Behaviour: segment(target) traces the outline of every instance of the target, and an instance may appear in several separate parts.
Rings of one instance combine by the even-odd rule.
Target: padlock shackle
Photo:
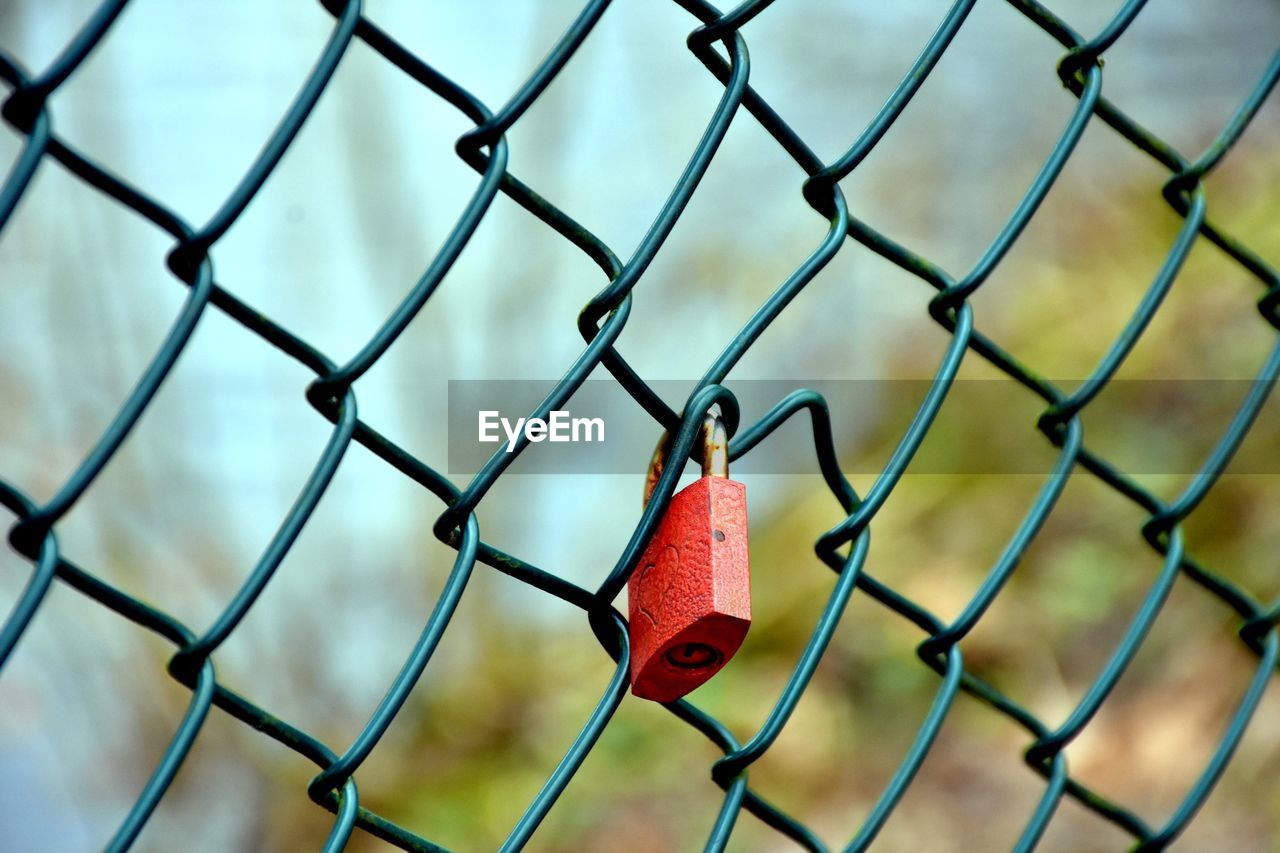
[[[728,440],[727,429],[722,419],[716,413],[708,413],[700,431],[703,443],[702,453],[700,457],[702,476],[728,478]],[[673,440],[673,433],[664,432],[656,447],[650,463],[646,477],[643,505],[647,506],[663,473]]]

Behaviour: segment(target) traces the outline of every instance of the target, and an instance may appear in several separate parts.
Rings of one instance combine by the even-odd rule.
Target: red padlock
[[[745,486],[728,478],[727,433],[719,417],[708,415],[703,431],[702,478],[675,494],[628,583],[632,694],[659,702],[673,702],[707,681],[726,664],[744,640],[751,621]],[[645,504],[649,500],[666,461],[670,440],[666,435],[655,452],[646,480]]]

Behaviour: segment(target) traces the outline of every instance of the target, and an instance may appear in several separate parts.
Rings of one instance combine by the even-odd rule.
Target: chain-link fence
[[[1209,241],[1262,285],[1261,319],[1280,330],[1280,277],[1259,255],[1208,217],[1204,180],[1235,144],[1280,78],[1280,53],[1206,151],[1189,158],[1144,128],[1104,95],[1103,59],[1147,4],[1128,1],[1096,35],[1082,35],[1043,5],[1025,0],[1008,3],[1061,45],[1057,73],[1077,104],[1017,207],[973,268],[954,275],[854,216],[839,185],[868,157],[918,92],[967,20],[975,0],[956,1],[876,117],[839,158],[825,163],[786,122],[786,105],[767,102],[749,83],[750,61],[742,29],[771,4],[750,1],[724,14],[701,0],[677,0],[695,20],[686,46],[723,86],[723,94],[683,172],[631,258],[621,259],[598,237],[509,171],[507,133],[573,58],[610,4],[591,1],[507,102],[494,111],[364,16],[359,2],[325,2],[334,20],[332,35],[292,104],[244,176],[206,222],[194,225],[82,154],[53,131],[54,96],[111,29],[126,2],[103,3],[47,68],[33,72],[0,55],[0,70],[10,90],[2,115],[26,140],[0,191],[0,228],[15,214],[37,169],[62,168],[173,238],[167,267],[188,292],[170,331],[109,427],[51,497],[42,503],[0,479],[0,500],[17,517],[8,541],[32,563],[31,578],[0,629],[0,663],[13,652],[56,580],[174,644],[168,673],[191,691],[189,709],[109,846],[123,850],[136,840],[184,762],[214,707],[313,761],[320,769],[307,789],[312,800],[335,813],[328,849],[341,849],[356,827],[408,850],[435,850],[430,826],[402,826],[362,807],[355,778],[421,679],[479,563],[579,608],[617,670],[570,747],[510,833],[506,850],[527,843],[603,734],[628,689],[628,626],[614,605],[677,484],[679,466],[668,467],[614,567],[590,590],[482,541],[476,509],[529,443],[523,436],[510,453],[496,452],[470,482],[457,484],[358,417],[356,386],[427,305],[501,193],[599,266],[606,283],[578,316],[585,348],[531,417],[564,407],[592,371],[603,365],[661,429],[673,431],[676,459],[689,455],[706,410],[718,404],[731,431],[730,458],[751,454],[794,415],[809,418],[817,464],[845,519],[818,539],[814,550],[836,578],[803,652],[760,729],[742,743],[719,721],[683,699],[667,708],[724,752],[709,770],[724,794],[719,815],[709,818],[708,849],[724,848],[743,810],[805,849],[827,849],[801,816],[788,814],[749,786],[749,769],[779,738],[815,671],[856,590],[920,629],[919,658],[939,676],[936,694],[912,744],[847,849],[867,848],[902,800],[961,692],[1026,729],[1026,762],[1043,777],[1043,794],[1026,818],[1017,849],[1034,847],[1066,797],[1129,833],[1142,849],[1162,848],[1182,832],[1208,797],[1240,742],[1277,662],[1280,606],[1263,603],[1187,551],[1183,526],[1227,468],[1266,401],[1280,366],[1280,342],[1270,352],[1229,425],[1182,494],[1164,501],[1088,446],[1080,415],[1113,379],[1156,314],[1194,244]],[[221,312],[315,374],[305,398],[332,426],[331,437],[269,545],[212,625],[191,627],[101,579],[60,550],[56,528],[132,433],[207,310]],[[471,198],[425,272],[354,356],[339,362],[217,284],[213,248],[249,206],[294,140],[355,40],[363,41],[388,63],[476,124],[457,141],[456,154],[480,176]],[[458,552],[453,569],[418,640],[358,737],[336,749],[224,686],[217,678],[214,655],[254,606],[311,516],[353,441],[442,501],[433,533]],[[1058,178],[1088,125],[1101,121],[1170,173],[1163,197],[1184,221],[1157,275],[1091,375],[1071,391],[1051,383],[978,329],[970,299],[1003,261]],[[705,369],[696,389],[678,412],[666,404],[615,348],[643,279],[714,159],[731,121],[750,116],[808,176],[800,190],[813,211],[830,222],[827,234]],[[928,313],[951,337],[928,392],[871,488],[858,495],[838,465],[833,421],[822,396],[802,389],[784,398],[755,423],[742,425],[728,376],[752,345],[839,251],[858,251],[856,242],[937,291]],[[1036,427],[1057,450],[1057,462],[999,557],[957,618],[945,621],[865,569],[874,523],[939,414],[965,357],[983,359],[1045,402]],[[1163,565],[1102,669],[1063,719],[1043,720],[967,667],[960,646],[1004,589],[1072,477],[1094,477],[1150,516],[1140,532]],[[1257,669],[1193,786],[1173,812],[1152,823],[1080,782],[1069,768],[1065,748],[1087,728],[1143,644],[1176,580],[1182,576],[1238,613],[1240,638],[1258,657]]]

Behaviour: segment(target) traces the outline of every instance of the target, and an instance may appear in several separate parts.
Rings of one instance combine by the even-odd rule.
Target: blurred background
[[[66,555],[200,631],[211,623],[256,561],[327,439],[330,426],[305,403],[306,371],[211,309],[132,438],[57,530]],[[219,283],[339,361],[353,355],[423,271],[477,182],[451,148],[470,123],[356,41],[281,167],[212,254]],[[408,704],[358,775],[362,804],[454,850],[495,849],[533,797],[594,705],[613,668],[578,611],[479,565],[443,643]],[[39,500],[51,496],[101,433],[163,337],[186,292],[164,269],[168,238],[46,161],[0,243],[0,474]],[[51,102],[55,130],[85,154],[197,223],[207,220],[242,174],[313,64],[333,24],[317,3],[132,1],[98,50]],[[247,619],[215,656],[221,681],[340,750],[356,735],[421,629],[454,557],[429,532],[440,503],[353,444],[314,518]],[[66,588],[56,585],[0,679],[0,839],[5,850],[90,850],[104,844],[145,782],[190,696],[163,669],[172,647]],[[1062,48],[1005,3],[982,0],[903,117],[843,186],[854,214],[959,276],[977,260],[1025,190],[1077,103],[1054,74]],[[510,170],[628,258],[677,178],[723,90],[683,45],[696,22],[675,4],[617,0],[571,63],[510,133]],[[587,259],[501,196],[449,277],[406,334],[357,385],[361,417],[430,464],[444,468],[447,379],[556,379],[583,349],[574,320],[604,279]],[[1159,197],[1167,172],[1096,121],[1026,233],[974,300],[977,326],[1039,371],[1070,384],[1092,370],[1154,276],[1181,222]],[[742,111],[688,209],[639,287],[619,348],[644,378],[692,381],[827,230],[799,194],[803,174]],[[968,665],[1053,725],[1063,720],[1106,660],[1160,566],[1138,533],[1144,514],[1090,477],[1078,473],[1006,591],[963,646]],[[940,681],[913,654],[921,632],[858,593],[783,737],[752,770],[752,786],[837,846],[853,835],[906,751]],[[1096,720],[1067,751],[1075,777],[1160,824],[1200,773],[1255,665],[1224,606],[1180,580],[1146,645]],[[868,3],[788,0],[746,26],[754,84],[828,163],[844,151],[883,103],[950,5],[939,0]],[[659,706],[628,698],[531,845],[540,851],[700,849],[722,797],[708,775],[715,748]],[[1152,3],[1106,57],[1105,94],[1189,157],[1209,143],[1266,68],[1280,36],[1280,6],[1270,1]],[[750,350],[729,380],[928,379],[950,338],[926,315],[930,288],[850,243]],[[759,727],[792,668],[834,581],[811,547],[842,513],[815,473],[748,477],[756,622],[739,656],[692,699],[745,740]],[[314,766],[216,710],[138,845],[143,850],[292,850],[318,848],[332,821],[304,792]],[[1042,476],[908,474],[876,520],[868,570],[947,619],[960,613],[1042,484]],[[1044,788],[1021,760],[1027,733],[963,695],[876,849],[959,851],[1009,848]],[[595,586],[611,568],[640,514],[638,476],[504,476],[477,512],[484,540],[581,585]],[[368,0],[367,15],[494,109],[510,96],[579,10],[573,2],[420,3]],[[1126,378],[1249,379],[1276,337],[1255,310],[1259,283],[1202,240],[1121,376]],[[1264,601],[1280,595],[1278,478],[1232,471],[1186,524],[1190,550]],[[1280,849],[1280,699],[1272,686],[1223,782],[1181,841],[1182,849]],[[1210,216],[1273,263],[1280,263],[1280,110],[1269,103],[1207,184]],[[1016,411],[945,408],[925,449],[1053,454],[1033,425],[1041,408],[1030,394]],[[0,51],[43,69],[95,7],[89,0],[0,0]],[[1124,467],[1126,445],[1179,447],[1225,429],[1230,409],[1187,413],[1174,398],[1139,430],[1085,415],[1089,443]],[[850,470],[877,470],[912,412],[835,413],[841,462]],[[1042,842],[1046,851],[1125,848],[1128,837],[1067,799]],[[1119,7],[1117,0],[1049,3],[1081,33],[1095,33]],[[784,840],[744,812],[731,849],[786,850]],[[0,548],[0,603],[19,595],[29,564]],[[1186,486],[1187,475],[1141,473],[1142,481],[1166,497]],[[1277,441],[1276,407],[1269,403],[1249,443]],[[0,162],[11,162],[22,140],[0,130]],[[770,441],[809,441],[799,421]],[[996,376],[974,357],[961,376]],[[357,831],[350,850],[385,849]]]

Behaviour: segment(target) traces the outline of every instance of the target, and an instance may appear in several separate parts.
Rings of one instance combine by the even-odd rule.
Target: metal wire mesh
[[[603,365],[660,426],[675,433],[673,452],[687,457],[706,410],[718,403],[732,432],[731,459],[751,452],[793,415],[809,415],[817,465],[847,517],[816,542],[816,553],[836,574],[830,597],[794,670],[760,730],[742,744],[719,722],[683,699],[667,708],[724,751],[710,773],[725,794],[706,846],[722,850],[743,809],[807,850],[827,849],[802,820],[773,806],[748,785],[748,769],[773,745],[805,690],[855,589],[921,629],[920,659],[940,675],[937,693],[908,752],[847,849],[866,849],[898,805],[962,691],[1027,730],[1025,759],[1045,780],[1016,848],[1033,848],[1065,796],[1130,833],[1140,849],[1161,849],[1185,829],[1230,761],[1278,660],[1280,605],[1266,606],[1186,551],[1182,526],[1223,473],[1263,405],[1280,369],[1280,342],[1272,349],[1231,422],[1186,489],[1171,502],[1158,498],[1086,446],[1080,414],[1112,379],[1154,316],[1191,248],[1201,237],[1215,245],[1264,286],[1258,304],[1263,320],[1280,330],[1280,276],[1261,257],[1208,219],[1204,180],[1238,139],[1280,77],[1280,53],[1206,151],[1191,159],[1146,130],[1103,95],[1103,56],[1137,17],[1145,1],[1130,0],[1090,39],[1035,1],[1008,2],[1064,47],[1057,73],[1078,104],[1021,201],[973,268],[955,276],[852,216],[839,185],[874,148],[918,91],[965,21],[975,0],[957,0],[876,117],[838,160],[825,164],[748,83],[750,64],[741,28],[771,3],[754,0],[723,14],[702,0],[676,0],[697,22],[686,46],[725,88],[685,169],[632,257],[623,262],[602,241],[509,172],[506,133],[570,61],[610,3],[592,0],[504,106],[493,111],[362,15],[360,0],[326,0],[335,28],[304,85],[242,179],[207,222],[196,227],[76,151],[51,130],[51,99],[111,28],[126,0],[107,0],[45,70],[35,75],[0,54],[0,73],[10,89],[2,115],[26,140],[0,191],[0,229],[9,220],[37,169],[50,160],[174,238],[167,267],[189,290],[170,331],[109,427],[49,501],[40,504],[0,479],[0,500],[17,518],[8,540],[32,564],[31,578],[0,629],[0,664],[7,660],[56,579],[175,645],[169,674],[192,691],[188,709],[146,785],[109,844],[122,850],[137,839],[215,707],[311,760],[321,769],[307,788],[312,800],[336,814],[327,848],[340,850],[356,827],[408,850],[442,849],[422,834],[431,828],[399,826],[360,806],[355,775],[404,704],[440,641],[478,561],[580,609],[617,669],[581,731],[507,838],[505,850],[527,843],[611,720],[628,686],[627,624],[613,605],[674,490],[680,466],[669,466],[616,564],[595,590],[582,588],[481,541],[475,513],[485,496],[528,443],[522,436],[511,453],[497,452],[470,482],[460,487],[358,418],[355,386],[424,308],[501,192],[597,264],[608,283],[581,311],[578,326],[587,346],[531,417],[562,407],[594,368]],[[55,529],[131,433],[210,306],[316,373],[305,398],[332,426],[331,438],[264,553],[212,625],[198,631],[108,584],[61,552]],[[394,67],[475,122],[455,151],[481,178],[439,253],[385,322],[352,358],[340,364],[217,285],[211,252],[265,183],[308,117],[354,38],[363,41]],[[433,533],[458,552],[443,592],[398,675],[354,742],[337,750],[218,683],[213,655],[257,600],[309,518],[353,440],[440,499],[444,506]],[[1087,379],[1069,393],[1042,378],[977,329],[969,299],[1001,263],[1058,177],[1088,123],[1103,122],[1171,173],[1162,195],[1184,221],[1160,269],[1126,325]],[[831,224],[824,238],[710,364],[680,413],[668,408],[614,347],[641,279],[701,181],[735,114],[752,116],[805,172],[804,199]],[[754,342],[822,268],[852,240],[937,290],[929,314],[951,337],[930,390],[871,489],[857,495],[838,465],[827,403],[813,391],[791,393],[756,423],[740,428],[735,396],[721,383]],[[873,524],[944,404],[963,357],[970,351],[1022,385],[1048,405],[1035,425],[1058,451],[1057,462],[1006,547],[958,618],[947,623],[863,570]],[[1064,721],[1046,722],[967,669],[958,643],[982,620],[1077,470],[1093,476],[1150,515],[1140,532],[1163,563],[1118,646]],[[1258,656],[1257,668],[1205,767],[1176,810],[1156,825],[1073,779],[1064,750],[1088,725],[1138,651],[1179,575],[1240,614],[1240,637]]]

